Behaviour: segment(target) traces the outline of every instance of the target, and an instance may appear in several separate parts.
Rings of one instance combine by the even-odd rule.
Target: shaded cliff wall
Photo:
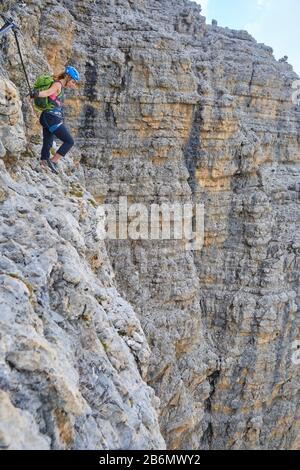
[[[291,101],[292,83],[297,77],[289,64],[276,62],[269,47],[257,43],[248,33],[206,25],[199,6],[186,0],[88,1],[66,1],[28,2],[26,8],[14,10],[22,26],[32,78],[51,66],[56,71],[69,60],[77,66],[84,77],[83,87],[67,100],[67,119],[76,135],[80,162],[85,174],[80,177],[98,203],[118,201],[119,195],[127,195],[130,202],[156,203],[169,202],[205,202],[205,243],[201,252],[188,252],[181,241],[109,241],[106,245],[119,290],[138,314],[151,350],[147,380],[161,400],[160,428],[170,448],[299,448],[299,368],[292,361],[292,344],[299,336],[299,112]],[[5,44],[5,52],[9,58],[9,77],[25,92],[12,39]],[[39,126],[26,104],[24,110],[28,137],[32,143]]]

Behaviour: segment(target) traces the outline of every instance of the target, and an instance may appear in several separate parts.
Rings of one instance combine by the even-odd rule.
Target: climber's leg
[[[43,143],[41,151],[41,160],[48,160],[50,157],[50,150],[53,144],[54,138],[53,134],[49,131],[47,127],[43,126]]]
[[[52,163],[57,163],[60,159],[61,157],[65,156],[74,144],[74,140],[70,133],[64,124],[61,125],[61,126],[54,131],[55,136],[60,139],[63,143],[59,148],[56,153],[51,159]]]

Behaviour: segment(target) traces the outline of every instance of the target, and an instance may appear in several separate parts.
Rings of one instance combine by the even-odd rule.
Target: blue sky
[[[300,0],[198,0],[193,0],[203,6],[203,13],[207,18],[207,22],[211,22],[212,19],[217,19],[220,26],[227,26],[234,29],[246,29],[258,42],[262,42],[274,49],[274,54],[277,60],[285,55],[289,57],[288,62],[293,65],[295,71],[300,75]]]

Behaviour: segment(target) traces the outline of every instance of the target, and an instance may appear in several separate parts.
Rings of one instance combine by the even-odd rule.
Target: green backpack
[[[54,78],[49,75],[40,75],[36,80],[34,84],[34,89],[39,91],[43,91],[49,89],[54,82]],[[54,108],[54,104],[49,102],[48,97],[36,97],[38,98],[34,98],[34,106],[36,110],[41,111]]]

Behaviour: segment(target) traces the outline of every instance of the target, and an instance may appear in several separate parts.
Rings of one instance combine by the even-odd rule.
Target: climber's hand
[[[39,91],[37,90],[33,90],[30,94],[30,98],[35,99],[33,98],[37,98],[39,94]]]

